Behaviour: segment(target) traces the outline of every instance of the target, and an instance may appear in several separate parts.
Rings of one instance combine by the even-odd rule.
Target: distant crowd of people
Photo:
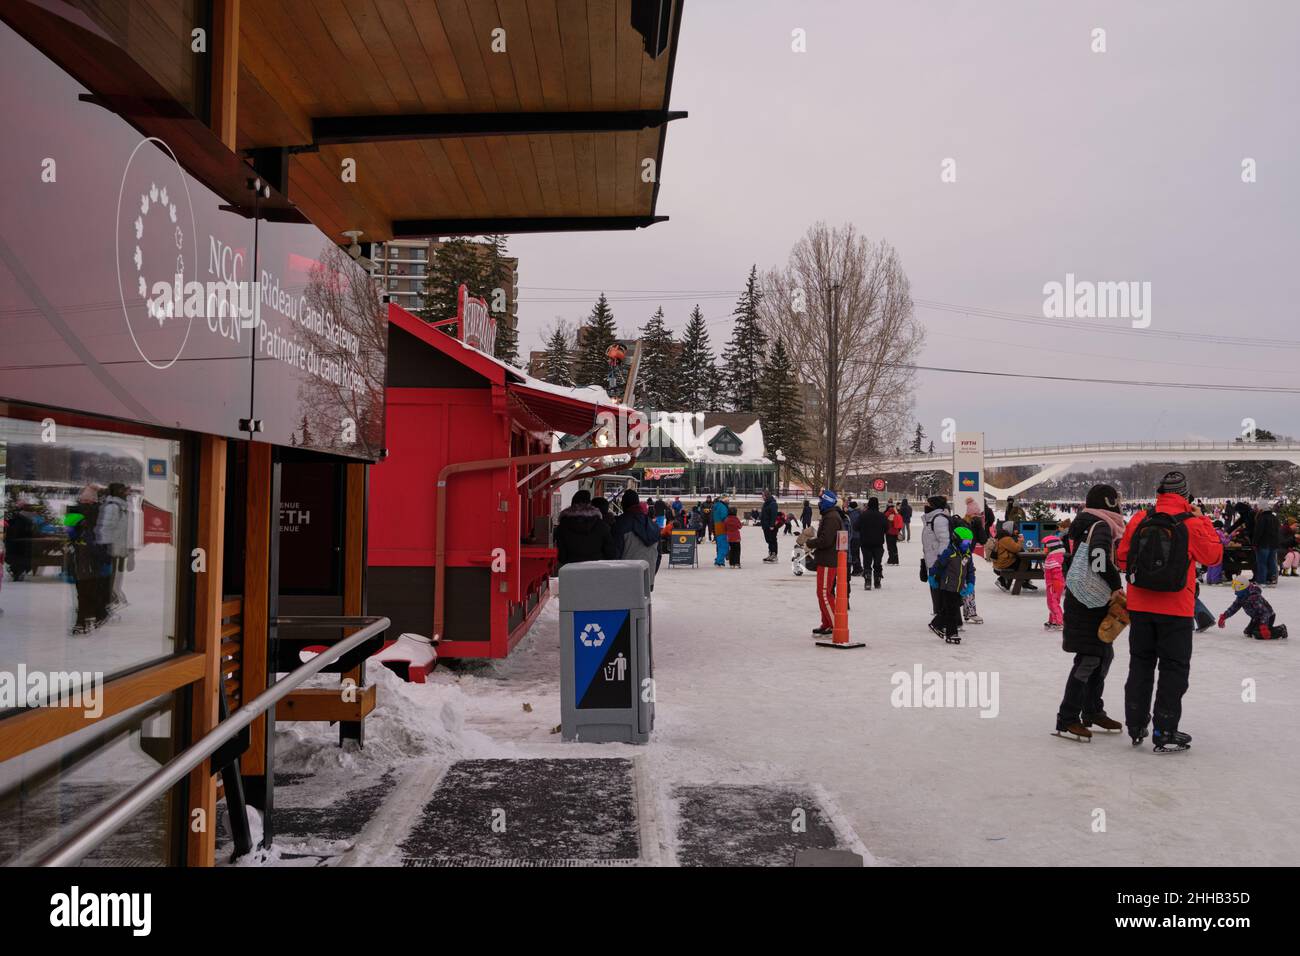
[[[83,637],[118,619],[119,612],[129,604],[123,590],[124,576],[134,568],[134,540],[132,510],[128,502],[129,490],[124,483],[114,482],[105,486],[85,485],[74,502],[63,507],[63,514],[55,514],[55,508],[26,495],[16,496],[3,518],[4,561],[13,582],[20,582],[52,563],[75,588],[76,608],[70,635]]]

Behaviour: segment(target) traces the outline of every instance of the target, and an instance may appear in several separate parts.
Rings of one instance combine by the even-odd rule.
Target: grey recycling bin
[[[562,736],[565,741],[646,743],[654,725],[654,697],[651,629],[650,568],[641,560],[570,563],[559,570]]]

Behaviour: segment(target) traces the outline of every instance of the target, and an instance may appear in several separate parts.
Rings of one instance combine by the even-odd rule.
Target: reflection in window
[[[81,829],[88,818],[109,801],[145,779],[179,752],[180,731],[175,695],[169,694],[0,763],[0,865],[30,864]],[[185,830],[172,825],[177,792],[175,788],[135,816],[83,860],[83,865],[166,865],[177,862],[179,848],[170,841]]]
[[[201,8],[199,0],[182,0],[161,4],[140,0],[69,0],[70,4],[104,32],[178,101],[197,117],[204,118],[206,91],[205,72],[206,58],[194,55],[192,29],[206,26],[206,3]]]
[[[78,427],[41,414],[15,418],[16,407],[0,405],[0,504],[3,516],[2,551],[4,570],[0,584],[0,674],[70,672],[112,674],[176,652],[176,605],[180,495],[180,443],[172,439]],[[18,706],[45,703],[39,699],[18,702]],[[0,704],[0,713],[15,704]]]

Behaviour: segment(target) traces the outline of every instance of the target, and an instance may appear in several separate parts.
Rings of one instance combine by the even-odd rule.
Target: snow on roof
[[[457,339],[452,339],[465,348],[474,351],[487,360],[504,368],[517,382],[537,391],[545,392],[559,396],[617,409],[623,407],[620,402],[612,399],[606,390],[598,385],[576,386],[566,386],[556,385],[532,376],[522,369],[481,350],[472,347]]]
[[[651,417],[651,431],[656,427],[669,439],[693,462],[705,464],[771,464],[766,452],[761,425],[757,418],[747,427],[739,431],[732,430],[741,443],[741,452],[735,455],[718,453],[709,445],[728,425],[720,424],[704,427],[705,412],[658,412]]]

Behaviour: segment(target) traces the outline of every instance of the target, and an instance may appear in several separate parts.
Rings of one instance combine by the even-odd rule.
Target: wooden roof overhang
[[[684,0],[340,0],[308,4],[286,0],[244,0],[240,6],[237,146],[322,229],[333,235],[359,228],[368,242],[400,237],[639,228],[662,220],[656,207],[668,123],[687,114],[668,109]],[[345,182],[341,172],[346,159],[355,161],[356,182]]]

